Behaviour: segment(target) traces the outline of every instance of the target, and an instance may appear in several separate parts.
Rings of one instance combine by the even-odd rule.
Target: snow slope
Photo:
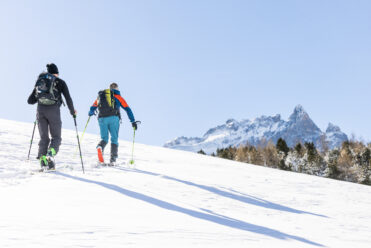
[[[83,152],[86,174],[82,173],[79,158],[70,155],[76,151],[75,131],[64,130],[61,150],[57,157],[57,172],[31,175],[30,171],[38,168],[38,163],[35,159],[37,144],[32,150],[30,163],[26,160],[33,124],[0,120],[0,247],[371,247],[371,187],[240,163],[187,152],[137,144],[136,149],[136,166],[130,166],[123,164],[115,168],[97,168],[94,149],[99,137],[89,134],[85,136],[83,142]],[[121,161],[128,161],[130,154],[130,142],[120,141],[119,157]]]

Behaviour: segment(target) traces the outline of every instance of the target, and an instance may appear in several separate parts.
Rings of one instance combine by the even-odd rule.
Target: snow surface
[[[76,152],[76,135],[74,130],[63,130],[63,139],[60,153],[56,156],[58,173],[29,173],[38,169],[38,163],[35,159],[38,139],[36,134],[30,162],[26,161],[33,124],[0,120],[0,217],[0,247],[280,247],[371,247],[371,187],[367,186],[246,164],[188,152],[137,144],[135,152],[136,162],[134,166],[122,164],[114,168],[97,168],[95,149],[99,136],[86,134],[82,143],[86,174],[82,173],[79,157],[71,155]],[[119,159],[123,162],[129,160],[131,143],[120,140]]]

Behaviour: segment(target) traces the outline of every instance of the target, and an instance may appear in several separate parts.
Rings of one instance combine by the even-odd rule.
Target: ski
[[[54,172],[56,171],[55,167],[54,169],[39,169],[39,172],[47,173]]]
[[[121,162],[117,163],[119,162],[109,163],[102,163],[98,161],[97,166],[98,167],[118,167],[126,165],[126,162]]]
[[[104,163],[104,159],[103,154],[102,147],[98,146],[97,150],[98,158],[99,163],[105,164]]]
[[[56,169],[52,169],[42,168],[41,169],[33,170],[30,171],[31,175],[33,175],[39,173],[51,173],[56,172]]]
[[[104,163],[103,161],[103,163],[99,161],[98,164],[98,166],[109,167],[113,167],[117,165],[116,163]]]

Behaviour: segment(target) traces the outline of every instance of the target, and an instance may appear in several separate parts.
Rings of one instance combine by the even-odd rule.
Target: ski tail
[[[100,163],[104,163],[103,152],[102,153],[102,149],[99,145],[98,149],[97,147],[98,159]]]

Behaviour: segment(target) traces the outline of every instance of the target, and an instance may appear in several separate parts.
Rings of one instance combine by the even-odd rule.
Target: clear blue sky
[[[99,90],[107,87],[112,80],[118,83],[123,95],[133,110],[135,117],[143,122],[138,132],[138,141],[145,144],[162,145],[165,141],[180,136],[201,136],[208,128],[224,123],[228,118],[251,119],[261,115],[281,114],[286,119],[297,104],[301,104],[321,129],[325,129],[329,121],[337,124],[349,135],[353,133],[367,141],[371,141],[371,1],[329,1],[316,0],[306,1],[195,0],[179,1],[173,0],[143,1],[20,1],[2,0],[0,4],[0,84],[2,89],[0,94],[1,118],[32,122],[35,115],[35,106],[27,105],[26,100],[32,89],[37,75],[44,70],[47,63],[54,62],[59,68],[61,77],[67,82],[78,112],[78,123],[81,130],[87,119],[87,113]],[[132,130],[125,115],[119,138],[131,139]],[[66,108],[62,108],[63,127],[73,129],[73,122]],[[89,125],[88,132],[99,133],[95,118]]]

